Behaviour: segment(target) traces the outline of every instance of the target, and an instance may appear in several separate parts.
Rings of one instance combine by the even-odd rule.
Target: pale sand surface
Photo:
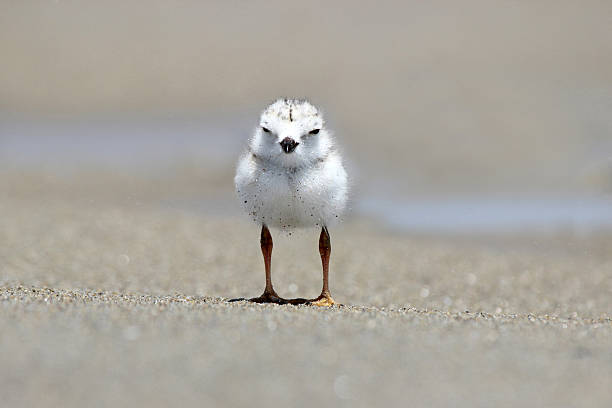
[[[258,245],[258,229],[243,218],[177,208],[137,197],[137,183],[129,183],[133,196],[94,179],[71,190],[26,183],[5,174],[0,224],[0,395],[5,406],[165,406],[192,403],[202,406],[325,405],[350,406],[473,406],[606,407],[612,403],[612,242],[608,233],[577,234],[566,230],[544,236],[466,237],[419,236],[386,230],[370,220],[352,219],[332,230],[332,293],[344,306],[328,309],[226,302],[229,298],[260,294],[264,276]],[[320,288],[320,269],[314,230],[290,240],[275,235],[274,280],[277,291],[284,296],[316,296]],[[96,183],[103,184],[106,195],[93,193]]]

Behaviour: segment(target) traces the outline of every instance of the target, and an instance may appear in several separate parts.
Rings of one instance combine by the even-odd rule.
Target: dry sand
[[[608,407],[612,402],[612,274],[612,246],[609,234],[576,234],[566,230],[546,236],[486,237],[428,237],[388,231],[368,220],[353,219],[332,230],[332,293],[344,305],[329,309],[227,302],[228,298],[259,295],[264,283],[257,228],[238,216],[214,216],[208,213],[184,210],[132,197],[123,201],[121,187],[103,189],[115,193],[114,199],[91,193],[83,185],[54,194],[5,174],[0,224],[0,395],[5,406],[178,406],[189,403],[205,406],[324,405],[357,406]],[[316,245],[316,231],[289,240],[277,236],[273,261],[275,289],[284,296],[316,296],[321,284]]]

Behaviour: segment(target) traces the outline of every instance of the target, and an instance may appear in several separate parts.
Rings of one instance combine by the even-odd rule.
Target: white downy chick
[[[253,220],[263,225],[288,230],[295,228],[328,226],[338,219],[344,210],[347,199],[347,176],[343,166],[341,156],[335,148],[331,133],[326,127],[320,111],[306,100],[279,99],[263,111],[260,120],[260,125],[255,131],[246,153],[240,158],[235,179],[236,189],[243,207]]]
[[[333,304],[327,285],[327,268],[324,254],[326,245],[330,247],[327,227],[339,219],[346,205],[348,193],[347,175],[339,152],[335,149],[332,134],[326,127],[321,112],[307,100],[279,99],[266,108],[261,114],[260,123],[249,142],[248,149],[239,159],[235,180],[236,190],[242,206],[254,221],[262,225],[262,250],[266,261],[266,249],[263,242],[269,240],[269,251],[271,255],[272,239],[267,227],[290,231],[295,228],[321,227],[320,250],[324,266],[324,289],[321,298]],[[266,290],[261,297],[251,300],[283,302],[273,291],[271,283],[267,279]],[[269,277],[269,259],[266,263],[266,276]]]

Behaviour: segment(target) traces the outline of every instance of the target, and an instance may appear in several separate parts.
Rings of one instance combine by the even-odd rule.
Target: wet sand
[[[505,237],[448,237],[387,230],[373,221],[354,217],[332,231],[331,289],[335,299],[344,305],[327,309],[304,306],[228,303],[229,298],[257,296],[263,288],[264,276],[258,245],[258,229],[244,218],[183,209],[142,198],[138,191],[155,191],[150,185],[138,190],[136,182],[115,188],[103,183],[106,194],[95,195],[95,179],[71,189],[24,183],[12,176],[1,202],[0,255],[0,346],[3,368],[0,372],[0,389],[6,406],[164,406],[190,403],[206,406],[284,405],[393,406],[557,406],[604,407],[612,403],[612,317],[612,241],[608,233],[580,233],[564,230],[548,234]],[[276,291],[287,297],[316,297],[321,277],[314,230],[288,239],[275,233],[273,275]]]

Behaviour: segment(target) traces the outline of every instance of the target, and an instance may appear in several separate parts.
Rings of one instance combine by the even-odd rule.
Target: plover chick
[[[259,125],[250,140],[247,151],[239,159],[235,180],[236,190],[243,208],[261,227],[260,243],[265,265],[266,282],[263,295],[249,300],[256,302],[291,303],[307,303],[322,306],[330,306],[334,304],[329,288],[328,278],[331,247],[328,227],[338,219],[345,207],[347,199],[347,175],[342,163],[341,155],[335,148],[331,132],[326,128],[321,112],[307,100],[279,99],[266,108],[261,115]],[[319,249],[323,272],[323,288],[320,296],[315,299],[283,299],[274,291],[271,279],[271,258],[273,243],[269,227],[285,231],[309,227],[320,228]]]

